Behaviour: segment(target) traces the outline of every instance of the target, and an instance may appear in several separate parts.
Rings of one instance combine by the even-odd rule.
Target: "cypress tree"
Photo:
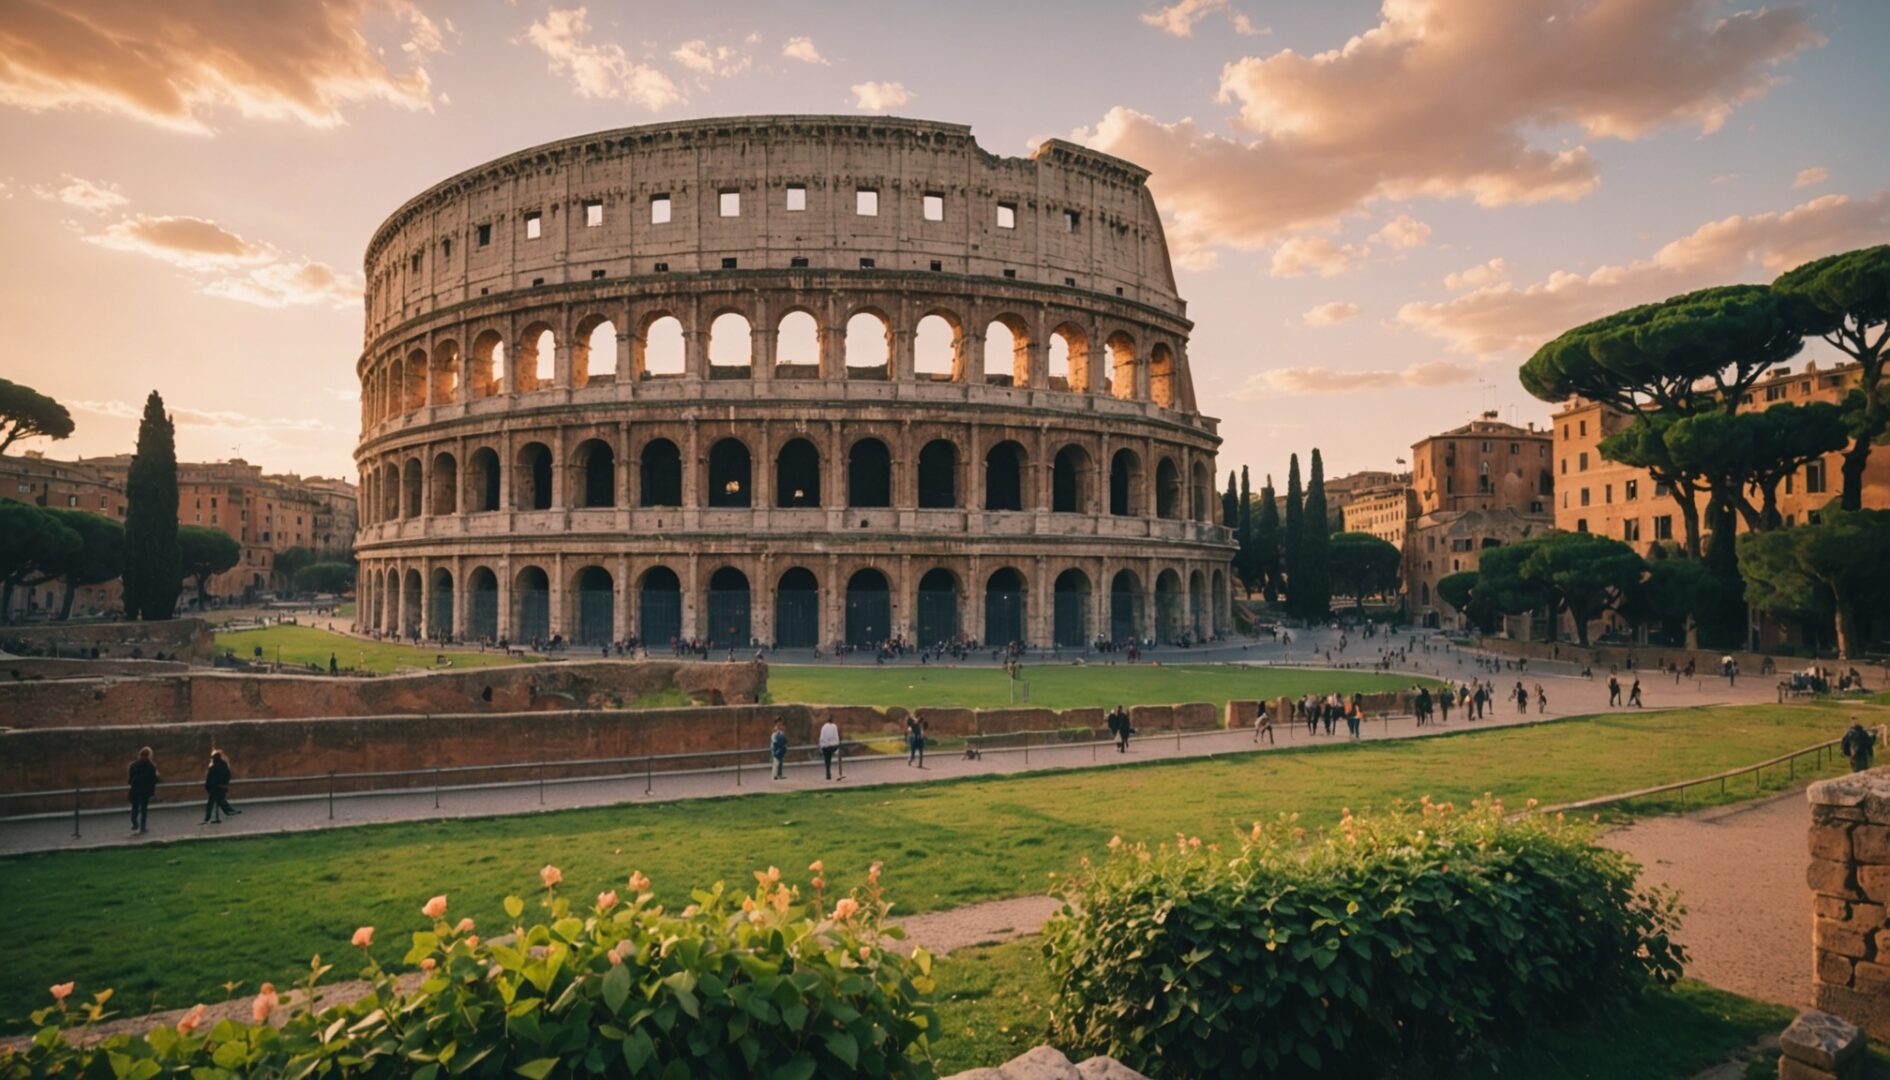
[[[164,411],[162,398],[153,390],[147,400],[126,484],[125,565],[122,585],[127,619],[160,620],[172,618],[183,582],[177,538],[179,501],[173,423]]]
[[[1299,593],[1303,602],[1302,617],[1321,620],[1330,613],[1329,535],[1331,531],[1324,488],[1323,469],[1320,451],[1315,448],[1311,454],[1310,475],[1303,514],[1300,557],[1307,586]]]
[[[1282,556],[1283,585],[1289,613],[1297,615],[1302,613],[1300,570],[1302,531],[1302,504],[1303,498],[1298,457],[1296,453],[1290,456],[1283,533]]]
[[[1256,576],[1259,580],[1266,602],[1273,603],[1278,599],[1281,581],[1281,527],[1274,487],[1269,474],[1260,493],[1258,516],[1253,526],[1253,547],[1256,558]]]
[[[1240,479],[1235,527],[1240,538],[1240,561],[1237,568],[1249,594],[1253,592],[1259,581],[1258,569],[1261,558],[1255,546],[1253,531],[1251,496],[1247,466],[1243,465],[1240,472]]]
[[[1221,524],[1236,533],[1235,538],[1237,542],[1244,542],[1244,537],[1239,536],[1236,524],[1237,507],[1236,476],[1231,469],[1227,479],[1227,485],[1221,499]]]

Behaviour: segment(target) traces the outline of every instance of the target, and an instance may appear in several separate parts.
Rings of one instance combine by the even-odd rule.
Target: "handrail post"
[[[328,820],[334,820],[335,780],[335,770],[330,769],[328,776]]]
[[[74,794],[73,839],[81,839],[81,806],[82,792],[81,787],[75,780]]]
[[[652,791],[653,775],[653,756],[646,755],[646,785],[645,796],[650,795]]]
[[[545,763],[541,761],[538,766],[538,789],[539,803],[544,806],[545,800]]]
[[[838,777],[841,781],[845,779],[844,770],[845,755],[844,748],[844,742],[836,747],[835,756],[839,766]]]
[[[1024,762],[1027,766],[1029,762],[1029,749],[1030,741],[1028,732],[1023,732],[1023,739]]]
[[[735,765],[735,779],[737,788],[742,786],[742,754],[737,751]]]
[[[440,769],[436,766],[433,770],[433,791],[435,806],[437,810],[440,806]]]

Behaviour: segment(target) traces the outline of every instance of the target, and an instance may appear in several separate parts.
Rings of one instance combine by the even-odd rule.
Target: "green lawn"
[[[905,914],[1042,891],[1112,836],[1157,839],[1183,831],[1211,837],[1282,812],[1299,812],[1308,824],[1328,824],[1341,809],[1424,795],[1461,801],[1493,788],[1518,807],[1528,796],[1555,803],[1647,786],[1755,762],[1838,734],[1848,708],[1805,704],[1626,714],[1425,739],[1321,747],[1123,768],[602,808],[499,818],[376,826],[197,843],[50,853],[0,860],[0,907],[10,927],[6,964],[0,966],[0,1019],[12,1030],[53,981],[76,979],[85,992],[116,985],[124,1007],[179,1006],[222,997],[225,980],[288,982],[313,952],[336,955],[363,922],[385,928],[383,960],[397,961],[405,932],[420,925],[417,905],[440,891],[486,926],[500,925],[500,899],[532,886],[538,866],[555,861],[575,895],[587,895],[640,870],[652,876],[664,901],[683,903],[691,887],[746,880],[751,869],[778,864],[799,880],[810,861],[824,858],[834,887],[850,885],[874,859],[887,862],[887,884]]]
[[[444,655],[455,668],[483,667],[521,662],[497,652],[444,651],[356,638],[310,626],[280,625],[261,629],[216,633],[215,640],[218,655],[232,650],[239,659],[254,659],[253,650],[260,645],[263,660],[299,666],[314,664],[325,672],[332,653],[343,667],[385,674],[401,669],[434,669],[436,657]]]
[[[1409,689],[1417,680],[1411,676],[1366,672],[1260,668],[1229,665],[1145,665],[1026,665],[1023,678],[1028,684],[1030,705],[1054,709],[1191,702],[1225,703],[1228,699],[1275,699],[1284,694],[1364,692]],[[905,663],[894,667],[877,667],[870,663],[824,666],[770,665],[769,696],[776,702],[888,706],[999,707],[1025,703],[1023,685],[1014,688],[1002,668],[925,666]]]
[[[1747,999],[1689,980],[1670,990],[1650,992],[1621,1015],[1580,1023],[1561,1030],[1529,1033],[1528,1045],[1502,1048],[1471,1071],[1498,1080],[1606,1080],[1630,1076],[1647,1080],[1685,1080],[1790,1024],[1796,1010]],[[1052,985],[1039,962],[1039,940],[1033,936],[1006,943],[958,950],[939,962],[937,998],[941,1032],[937,1047],[942,1074],[1000,1063],[1045,1041]]]

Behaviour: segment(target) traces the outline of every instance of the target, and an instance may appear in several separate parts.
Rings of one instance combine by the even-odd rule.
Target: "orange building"
[[[1461,625],[1461,616],[1436,596],[1436,583],[1453,573],[1478,570],[1481,551],[1544,534],[1553,528],[1555,478],[1552,467],[1552,433],[1499,421],[1495,412],[1486,412],[1476,420],[1413,444],[1411,516],[1404,535],[1404,583],[1408,612],[1422,625]]]
[[[1416,496],[1407,473],[1392,482],[1359,490],[1343,508],[1343,531],[1367,533],[1403,549],[1410,521],[1416,516]]]
[[[82,510],[123,522],[126,510],[122,478],[86,465],[47,459],[40,451],[27,451],[19,456],[0,456],[0,498],[51,508]],[[63,603],[64,583],[56,581],[14,590],[7,618],[29,617],[58,611]],[[123,596],[118,580],[101,584],[80,587],[74,597],[72,615],[100,615],[120,608]]]

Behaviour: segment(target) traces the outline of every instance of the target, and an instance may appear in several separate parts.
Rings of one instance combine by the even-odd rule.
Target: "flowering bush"
[[[435,896],[421,908],[432,927],[415,932],[404,962],[418,971],[404,980],[368,959],[369,993],[351,1003],[315,1013],[304,1006],[269,1024],[278,994],[265,984],[246,1022],[226,1019],[206,1024],[201,1004],[174,1025],[70,1045],[58,1029],[107,1019],[108,989],[82,1005],[68,1005],[72,984],[53,986],[54,1005],[33,1015],[41,1030],[23,1051],[0,1051],[0,1079],[53,1074],[149,1078],[159,1076],[504,1077],[765,1077],[804,1080],[812,1076],[930,1077],[931,958],[921,949],[908,958],[883,946],[901,931],[881,923],[887,912],[875,865],[865,885],[826,908],[825,883],[816,862],[809,896],[783,881],[779,869],[757,872],[753,891],[731,891],[719,883],[676,914],[655,903],[647,877],[633,873],[623,895],[612,889],[579,906],[558,893],[563,877],[554,866],[543,869],[545,922],[511,927],[507,940],[481,940],[469,919],[449,922],[447,897]],[[332,967],[317,956],[303,985],[305,1003]],[[366,952],[375,928],[361,927],[351,943]],[[509,896],[504,909],[519,921],[527,904]]]
[[[1065,884],[1065,905],[1047,928],[1044,949],[1056,989],[1051,1020],[1053,1042],[1070,1049],[1113,1056],[1152,1076],[1416,1075],[1454,1063],[1530,1023],[1565,1022],[1679,977],[1685,952],[1670,939],[1681,910],[1669,893],[1637,891],[1634,863],[1594,844],[1588,826],[1537,816],[1506,820],[1499,801],[1487,797],[1464,812],[1445,804],[1396,805],[1387,813],[1343,817],[1339,826],[1309,841],[1290,816],[1218,845],[1183,836],[1154,848],[1112,841],[1110,856]]]

